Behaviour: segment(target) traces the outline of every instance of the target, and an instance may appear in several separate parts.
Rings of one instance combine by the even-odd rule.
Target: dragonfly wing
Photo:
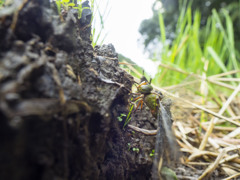
[[[157,131],[155,147],[155,151],[153,164],[152,171],[152,178],[155,179],[159,179],[160,175],[161,165],[162,160],[161,162],[162,157],[163,159],[163,154],[164,148],[162,148],[164,141],[163,136],[164,138],[164,134],[160,134],[165,131],[164,130],[161,124],[160,110],[157,114],[158,129]]]

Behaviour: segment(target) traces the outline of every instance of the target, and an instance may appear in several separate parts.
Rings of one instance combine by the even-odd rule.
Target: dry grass
[[[222,74],[222,76],[211,77],[204,79],[204,81],[211,80],[211,82],[223,87],[233,90],[232,94],[226,99],[224,95],[220,93],[219,97],[222,101],[222,106],[218,106],[204,101],[196,95],[197,98],[192,97],[191,101],[178,97],[174,94],[169,93],[168,91],[164,91],[164,88],[157,88],[169,96],[173,97],[178,100],[173,107],[172,111],[175,116],[174,119],[174,131],[178,140],[182,152],[184,152],[183,163],[193,166],[203,165],[200,163],[206,163],[204,166],[205,171],[198,179],[202,179],[210,176],[213,171],[218,168],[230,178],[234,178],[240,176],[240,125],[239,121],[240,109],[240,97],[239,99],[240,84],[234,88],[224,83],[222,84],[220,77],[226,80],[225,75],[227,74]],[[203,116],[209,121],[205,122],[201,122],[200,119]],[[228,117],[224,116],[227,109],[228,111]],[[238,81],[237,77],[235,81]]]

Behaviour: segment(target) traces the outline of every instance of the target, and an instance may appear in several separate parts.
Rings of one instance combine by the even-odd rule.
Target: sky
[[[143,46],[139,45],[138,40],[140,36],[138,30],[142,21],[152,17],[152,5],[155,0],[96,0],[99,4],[101,14],[106,10],[106,2],[109,3],[107,7],[108,11],[110,9],[108,16],[104,20],[104,30],[103,35],[107,33],[106,39],[104,40],[104,44],[112,43],[114,46],[117,52],[123,54],[124,56],[129,58],[145,69],[145,71],[153,75],[155,74],[157,70],[156,65],[152,61],[148,60],[146,55],[144,55],[143,50]]]

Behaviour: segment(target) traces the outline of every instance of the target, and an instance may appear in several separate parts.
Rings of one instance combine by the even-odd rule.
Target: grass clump
[[[212,11],[212,15],[209,17],[205,26],[201,28],[200,26],[201,22],[201,14],[199,10],[192,12],[190,4],[188,7],[185,0],[181,8],[181,10],[175,32],[176,37],[174,41],[170,43],[167,43],[165,33],[165,28],[162,13],[159,13],[159,25],[161,32],[161,42],[163,46],[161,53],[157,55],[154,61],[159,61],[161,58],[161,63],[172,66],[172,67],[180,69],[188,73],[183,73],[160,68],[158,73],[154,79],[153,82],[162,86],[165,85],[170,85],[179,83],[190,74],[194,73],[195,74],[208,76],[225,72],[239,69],[240,64],[236,57],[239,55],[239,51],[235,48],[233,25],[232,20],[226,8],[222,8],[219,13],[215,10]],[[230,74],[228,77],[232,77]]]
[[[0,8],[2,8],[5,2],[5,0],[0,0]]]

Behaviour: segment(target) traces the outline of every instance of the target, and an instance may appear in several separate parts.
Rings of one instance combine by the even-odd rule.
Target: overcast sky
[[[138,31],[140,25],[143,20],[152,17],[152,5],[155,0],[109,0],[109,4],[108,9],[110,9],[110,13],[104,21],[105,28],[105,32],[101,34],[107,33],[106,40],[105,38],[104,44],[112,43],[114,46],[117,52],[122,54],[137,63],[141,66],[144,67],[147,72],[154,74],[156,71],[155,65],[151,62],[147,61],[147,57],[143,55],[143,48],[141,48],[137,41],[139,39],[140,35]],[[100,10],[102,14],[105,10],[106,4],[105,4],[108,0],[97,0],[100,5]]]

